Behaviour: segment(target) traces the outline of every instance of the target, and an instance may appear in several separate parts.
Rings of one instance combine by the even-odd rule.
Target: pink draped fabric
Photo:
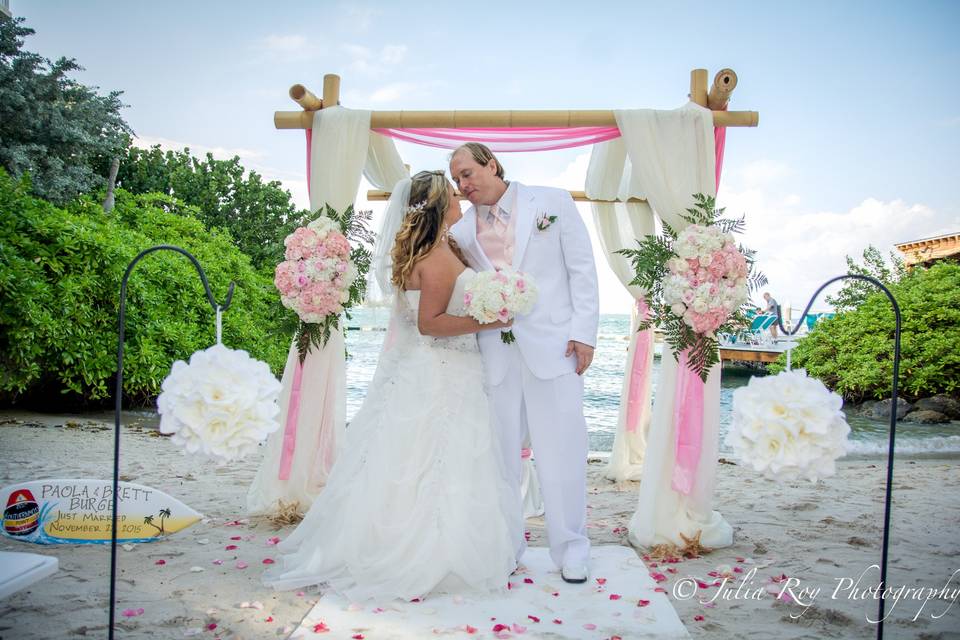
[[[293,381],[283,436],[283,443],[278,474],[280,481],[289,479],[296,443],[296,438],[301,398],[301,388],[303,372],[303,364],[298,357],[295,365]],[[310,188],[312,129],[306,129],[306,170],[308,193]]]
[[[650,350],[653,345],[653,329],[648,329],[638,334],[632,361],[630,383],[627,402],[626,431],[632,433],[636,432],[639,416],[646,404],[644,391],[650,371],[647,366]],[[638,317],[641,321],[647,318],[650,309],[642,297],[636,300]]]
[[[672,477],[672,489],[689,496],[693,488],[702,447],[703,413],[705,384],[698,375],[687,366],[688,351],[680,353],[677,374],[677,388],[674,407],[674,424],[676,429],[675,460]],[[718,191],[720,181],[725,143],[726,127],[715,128],[716,187]]]
[[[555,150],[595,144],[620,137],[621,133],[617,127],[601,127],[571,127],[559,128],[525,127],[469,128],[450,129],[446,128],[374,128],[375,132],[412,143],[439,148],[454,149],[467,142],[480,142],[486,145],[494,152],[518,152]]]

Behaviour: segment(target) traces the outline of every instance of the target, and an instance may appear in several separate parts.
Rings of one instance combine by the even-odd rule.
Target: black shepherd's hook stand
[[[112,516],[109,618],[108,639],[114,640],[116,582],[117,532],[120,439],[125,321],[127,282],[135,266],[142,258],[151,253],[162,250],[169,250],[181,253],[189,259],[195,266],[205,289],[208,301],[215,313],[219,314],[228,309],[231,302],[235,284],[231,281],[223,306],[217,303],[209,285],[206,275],[197,259],[191,254],[180,247],[169,245],[158,245],[142,251],[130,262],[122,279],[120,294],[118,359],[115,395],[115,426],[113,474]]]
[[[895,320],[893,371],[887,471],[884,522],[882,545],[882,557],[880,569],[880,593],[878,606],[877,639],[882,640],[885,605],[886,574],[888,555],[888,549],[895,445],[895,434],[897,415],[898,386],[900,355],[901,315],[899,306],[890,290],[876,279],[868,276],[849,274],[833,278],[820,286],[808,303],[797,325],[789,331],[783,325],[781,316],[778,310],[777,323],[783,333],[790,336],[795,335],[805,321],[805,317],[821,292],[832,283],[845,279],[855,279],[865,281],[881,289],[889,299],[894,310]]]

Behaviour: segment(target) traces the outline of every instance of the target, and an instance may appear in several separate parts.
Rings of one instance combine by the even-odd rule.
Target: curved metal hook
[[[803,325],[810,309],[822,291],[834,282],[845,279],[853,279],[865,281],[875,286],[884,292],[892,305],[895,319],[893,373],[891,402],[886,489],[880,584],[885,589],[887,566],[891,508],[893,469],[895,446],[900,355],[901,323],[901,314],[899,306],[895,298],[888,288],[875,278],[857,274],[847,274],[832,278],[819,287],[806,306],[799,322],[789,331],[784,327],[780,311],[777,312],[777,324],[784,335],[794,336]],[[877,640],[882,640],[885,603],[885,598],[882,594],[878,603]]]
[[[115,430],[113,472],[113,496],[118,496],[120,439],[120,421],[122,402],[123,365],[127,282],[134,268],[140,260],[151,253],[162,250],[171,250],[186,256],[194,265],[203,284],[209,304],[218,316],[230,306],[236,283],[231,282],[223,305],[217,303],[205,274],[198,260],[191,254],[182,248],[171,245],[157,245],[141,251],[128,265],[121,282],[119,315],[118,319],[119,331],[116,386],[115,391]],[[109,616],[108,639],[113,640],[114,636],[115,605],[116,599],[117,514],[118,500],[114,499],[112,506],[112,517],[110,587]],[[220,325],[218,321],[218,343]]]

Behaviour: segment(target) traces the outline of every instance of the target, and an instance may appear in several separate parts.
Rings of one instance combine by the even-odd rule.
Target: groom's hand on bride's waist
[[[576,353],[577,362],[576,373],[581,376],[591,364],[594,354],[594,347],[577,341],[570,340],[567,345],[566,354],[566,358]]]

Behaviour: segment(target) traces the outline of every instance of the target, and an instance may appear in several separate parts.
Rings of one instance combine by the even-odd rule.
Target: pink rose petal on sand
[[[639,607],[645,607],[649,605],[651,601],[643,599],[639,599],[641,600],[638,600],[637,605]]]
[[[313,633],[326,633],[330,631],[330,630],[325,623],[321,621],[317,624],[314,625],[312,629]]]
[[[276,561],[271,558],[265,558],[262,560],[262,564],[268,565],[276,563],[274,562]]]
[[[212,631],[216,629],[218,625],[215,623],[209,623],[206,627],[207,630]]]
[[[662,593],[666,593],[666,590],[660,587],[657,587],[653,590],[656,592]]]
[[[216,559],[212,561],[213,566],[214,565],[221,565],[223,564],[223,560],[219,559]]]
[[[365,635],[359,633],[352,636],[351,635],[352,640],[364,640]]]
[[[242,561],[238,561],[235,565],[237,569],[244,569],[248,567],[249,566],[247,562]]]
[[[562,624],[562,620],[558,619],[554,619],[551,621],[555,624]]]
[[[622,596],[618,594],[610,594],[609,597],[610,600],[620,600]]]
[[[468,623],[461,628],[467,633],[470,634],[475,634],[478,630],[478,628],[470,626]]]
[[[241,540],[241,536],[234,536],[230,537],[230,540],[236,541]]]
[[[518,624],[514,623],[512,626],[513,633],[522,634],[526,632],[527,628]]]
[[[597,628],[595,624],[591,623],[585,623],[583,626],[584,629],[589,630],[594,630]]]
[[[605,578],[596,578],[596,582],[600,585],[604,585],[607,581],[607,579]]]
[[[540,622],[540,618],[536,616],[532,615],[528,615],[527,617],[533,622],[535,623],[539,623]]]
[[[121,613],[125,617],[136,617],[141,615],[145,612],[143,608],[136,609],[126,609]]]
[[[277,537],[271,537],[266,540],[266,545],[269,546],[273,546],[279,543],[281,538]]]
[[[524,578],[523,581],[526,584],[534,584],[534,583],[533,579],[529,578]]]
[[[224,547],[226,548],[224,549],[229,551],[238,549],[238,546],[236,545],[231,544]]]
[[[694,620],[699,622],[704,620],[704,616],[700,615],[696,615],[694,618]]]
[[[666,581],[667,579],[665,575],[661,573],[655,572],[650,573],[650,575],[657,583],[660,583]]]
[[[166,564],[166,561],[163,559],[159,559],[153,564],[161,566]]]

